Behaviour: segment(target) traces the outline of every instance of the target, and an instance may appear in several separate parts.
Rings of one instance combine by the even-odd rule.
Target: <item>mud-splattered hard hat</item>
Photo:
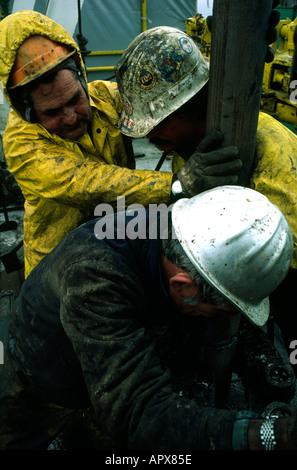
[[[53,69],[62,62],[66,61],[70,57],[74,55],[75,51],[68,50],[69,48],[46,37],[39,35],[33,35],[26,39],[19,48],[17,53],[15,62],[10,75],[9,86],[10,89],[25,85]]]
[[[209,68],[207,60],[201,54],[198,47],[191,37],[178,29],[170,27],[157,27],[148,30],[137,36],[129,45],[122,56],[116,67],[116,77],[124,108],[120,119],[119,126],[122,133],[132,137],[145,137],[155,126],[185,103],[203,87],[209,78]]]

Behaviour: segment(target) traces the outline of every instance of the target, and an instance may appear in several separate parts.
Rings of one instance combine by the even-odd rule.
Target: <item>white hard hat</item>
[[[189,100],[205,85],[209,77],[209,65],[206,59],[202,56],[196,43],[187,34],[176,28],[162,26],[150,29],[137,36],[128,46],[115,68],[117,82],[123,103],[124,109],[120,119],[119,126],[122,133],[134,137],[144,137],[161,121]]]
[[[251,189],[238,186],[221,186],[202,193],[190,199],[181,199],[174,204],[172,211],[172,222],[175,235],[188,257],[201,275],[245,315],[250,321],[259,326],[264,325],[269,315],[269,296],[283,280],[288,272],[293,255],[293,238],[289,227],[281,211],[263,195]]]

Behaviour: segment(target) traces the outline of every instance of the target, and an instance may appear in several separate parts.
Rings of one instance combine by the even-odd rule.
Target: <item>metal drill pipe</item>
[[[223,135],[223,146],[236,145],[239,149],[239,155],[243,162],[243,169],[240,175],[239,185],[248,185],[253,164],[257,129],[267,44],[266,38],[272,9],[272,0],[214,0],[211,31],[212,35],[211,44],[210,71],[207,118],[206,129],[207,133],[214,129],[220,130]],[[208,360],[214,371],[215,406],[223,406],[227,398],[230,386],[232,362],[234,355],[234,347],[227,348],[223,351],[216,349],[215,342],[208,349]],[[234,324],[239,327],[237,320],[226,319],[222,320],[218,318],[213,325],[208,325],[219,343],[221,338],[232,337],[234,333]]]

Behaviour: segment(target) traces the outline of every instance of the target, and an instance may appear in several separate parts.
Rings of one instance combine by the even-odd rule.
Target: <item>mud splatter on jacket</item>
[[[42,125],[30,123],[23,119],[15,108],[11,111],[3,138],[4,151],[8,166],[23,192],[25,199],[24,234],[25,272],[26,277],[41,259],[48,254],[59,241],[74,228],[93,217],[96,205],[106,202],[116,207],[117,196],[125,196],[127,205],[136,202],[142,204],[169,202],[172,174],[147,170],[135,170],[135,162],[132,152],[127,152],[124,139],[118,128],[118,121],[122,106],[116,83],[96,81],[88,85],[90,100],[93,112],[92,135],[86,134],[77,141],[71,141],[50,133]],[[13,16],[14,22],[10,26],[5,18],[0,24],[0,76],[8,103],[12,106],[7,83],[19,47],[26,38],[35,34],[41,34],[76,49],[83,64],[78,47],[73,39],[61,26],[37,12],[29,11],[21,11]]]
[[[6,383],[6,392],[0,393],[0,434],[7,447],[32,449],[46,434],[43,428],[53,426],[53,411],[45,416],[46,404],[59,409],[59,418],[63,409],[66,416],[71,408],[82,408],[91,403],[104,431],[124,448],[150,450],[168,450],[231,449],[234,411],[206,408],[174,391],[171,372],[162,362],[151,330],[157,325],[171,324],[179,315],[173,309],[162,281],[158,239],[115,239],[110,239],[98,240],[94,235],[96,221],[89,221],[66,237],[32,272],[24,283],[10,329],[9,353],[13,365]],[[7,414],[3,420],[3,408]]]

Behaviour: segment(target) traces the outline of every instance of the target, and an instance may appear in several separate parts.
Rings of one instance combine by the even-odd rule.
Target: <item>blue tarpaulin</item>
[[[56,21],[66,29],[78,43],[77,34],[81,33],[87,41],[85,48],[90,52],[107,51],[123,51],[128,45],[144,28],[143,20],[146,21],[145,29],[163,25],[175,27],[185,31],[185,19],[196,15],[197,0],[110,0],[106,1],[98,0],[15,0],[10,3],[12,13],[24,9],[31,9],[42,13]],[[86,68],[113,66],[118,62],[120,55],[116,54],[104,55],[86,56]],[[114,74],[112,70],[98,72],[94,71],[87,72],[89,81],[96,79],[104,79],[111,78]],[[144,19],[143,14],[144,10],[146,14]]]

